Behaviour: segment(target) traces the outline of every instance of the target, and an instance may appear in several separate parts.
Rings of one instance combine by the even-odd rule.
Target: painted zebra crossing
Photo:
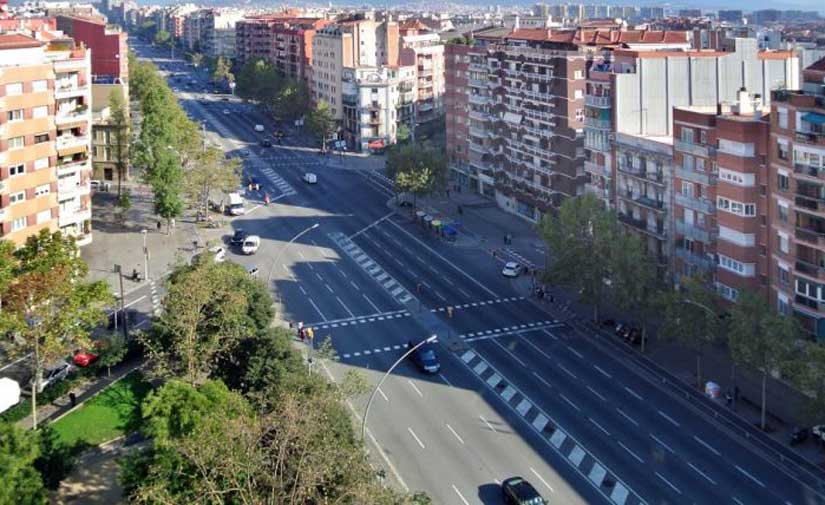
[[[466,309],[491,305],[499,303],[519,301],[527,299],[523,295],[518,297],[504,297],[496,299],[485,300],[460,304],[439,307],[430,309],[430,312],[444,312],[450,307],[454,310]]]
[[[322,323],[316,323],[306,325],[318,329],[328,329],[351,326],[362,324],[384,321],[408,317],[412,314],[406,310],[399,310],[390,312],[380,313],[337,320],[326,321]]]
[[[502,373],[471,349],[460,355],[460,361],[481,380],[485,387],[500,397],[508,407],[520,416],[556,452],[578,473],[610,502],[616,505],[646,505],[645,501],[633,491],[582,445],[554,420],[552,416],[538,407],[514,385],[510,384]]]
[[[327,235],[369,275],[377,282],[395,299],[401,304],[405,304],[413,300],[413,296],[396,280],[362,250],[341,232],[335,232]]]
[[[280,191],[283,196],[289,196],[297,194],[296,190],[270,167],[259,168],[266,178]]]

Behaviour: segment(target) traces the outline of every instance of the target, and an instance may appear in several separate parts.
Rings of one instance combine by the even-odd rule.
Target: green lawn
[[[91,445],[97,445],[129,432],[139,427],[140,419],[140,403],[152,387],[144,381],[140,373],[133,372],[85,403],[82,407],[54,423],[53,427],[63,442],[70,446],[78,442],[84,442]]]

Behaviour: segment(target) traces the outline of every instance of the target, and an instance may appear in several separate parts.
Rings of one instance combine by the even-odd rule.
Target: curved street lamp
[[[305,234],[319,227],[319,223],[314,223],[314,224],[302,231],[296,235],[285,244],[284,244],[279,252],[276,256],[271,264],[268,275],[267,284],[271,286],[272,275],[275,265],[280,259],[283,255],[287,249],[289,245]],[[275,290],[276,295],[280,304],[280,298],[279,294],[277,290]]]

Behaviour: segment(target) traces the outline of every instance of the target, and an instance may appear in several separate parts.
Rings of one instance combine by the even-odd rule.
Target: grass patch
[[[151,385],[145,381],[139,372],[132,372],[85,403],[82,407],[52,424],[61,441],[70,447],[80,442],[94,446],[138,429],[140,425],[140,404],[151,389]]]

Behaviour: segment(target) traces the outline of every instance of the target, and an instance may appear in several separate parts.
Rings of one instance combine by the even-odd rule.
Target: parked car
[[[243,242],[241,248],[243,253],[247,255],[251,255],[256,253],[260,245],[261,240],[259,236],[255,235],[249,235]]]
[[[230,111],[227,109],[223,109],[223,114],[226,115],[230,115]]]
[[[264,147],[270,147],[272,146],[272,142],[271,141],[267,139],[263,139],[261,142],[261,146]]]
[[[235,229],[234,233],[228,242],[232,245],[240,246],[245,240],[247,236],[247,234],[244,229],[240,228]]]
[[[73,361],[76,366],[83,368],[87,367],[91,364],[98,359],[98,355],[89,351],[81,350],[74,355]]]
[[[546,505],[547,503],[530,483],[521,477],[512,477],[503,481],[501,485],[502,489],[502,494],[505,504],[510,505]]]
[[[438,373],[440,370],[440,363],[434,347],[428,343],[420,346],[411,356],[412,360],[415,364],[422,372],[431,373]]]
[[[804,442],[809,437],[810,433],[809,429],[805,427],[794,427],[791,432],[789,444],[793,446]]]
[[[307,172],[302,176],[303,181],[309,184],[316,184],[317,182],[317,175],[313,173],[309,172]]]
[[[229,215],[236,216],[240,215],[245,214],[244,201],[241,195],[237,192],[233,192],[228,194],[228,200],[227,211]]]
[[[819,424],[821,425],[816,425],[811,428],[811,432],[815,440],[820,444],[825,443],[825,424]]]
[[[21,388],[18,382],[10,378],[2,377],[0,380],[0,413],[1,413],[19,403],[21,394]]]
[[[220,246],[213,246],[207,250],[213,255],[214,262],[219,263],[226,261],[226,251],[224,247]]]
[[[521,274],[523,270],[523,266],[516,262],[507,262],[504,267],[502,271],[502,275],[506,277],[513,278],[517,277]]]
[[[36,383],[37,392],[40,393],[46,388],[67,377],[71,371],[72,368],[70,364],[65,362],[61,362],[48,367],[43,371],[41,379],[37,382],[35,378],[31,379],[29,384],[32,385]]]

